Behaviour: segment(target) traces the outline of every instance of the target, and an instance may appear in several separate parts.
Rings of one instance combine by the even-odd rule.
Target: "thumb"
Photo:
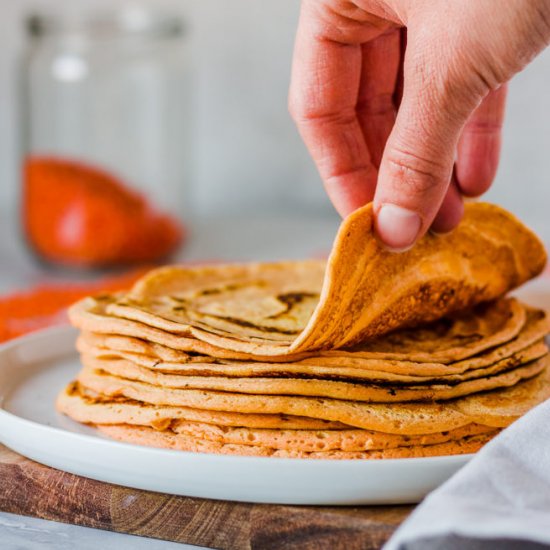
[[[412,63],[405,58],[403,97],[394,127],[388,139],[380,167],[374,202],[374,209],[376,218],[375,229],[381,242],[391,249],[399,251],[408,249],[429,229],[444,200],[451,179],[457,144],[463,127],[469,115],[478,103],[477,93],[465,93],[461,82],[454,82],[450,68],[443,63],[431,63],[427,61]],[[445,203],[445,211],[450,212],[455,224],[460,217],[460,213],[454,217],[453,211],[462,209],[460,194],[450,193]],[[407,55],[413,46],[409,41]],[[451,198],[455,203],[449,204]]]

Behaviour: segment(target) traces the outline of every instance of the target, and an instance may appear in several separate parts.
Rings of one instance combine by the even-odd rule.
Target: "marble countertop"
[[[110,532],[38,519],[0,512],[0,545],[3,550],[41,550],[45,549],[60,550],[98,550],[98,548],[112,548],[118,550],[197,550],[199,547],[147,538]]]
[[[242,260],[271,260],[299,258],[324,255],[329,251],[338,225],[338,218],[304,218],[288,215],[276,217],[250,217],[204,220],[193,225],[188,242],[176,259],[184,261],[207,260],[237,261]],[[5,550],[41,550],[45,549],[64,550],[95,550],[99,548],[114,548],[118,550],[181,549],[191,549],[197,547],[58,523],[0,512],[0,549]],[[45,282],[76,281],[92,276],[80,273],[67,273],[45,268],[32,259],[25,249],[17,227],[9,214],[0,215],[0,293],[26,289]]]

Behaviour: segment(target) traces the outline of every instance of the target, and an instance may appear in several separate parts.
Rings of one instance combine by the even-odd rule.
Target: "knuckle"
[[[378,173],[375,167],[371,163],[360,162],[350,168],[347,168],[343,170],[338,170],[334,168],[326,170],[326,176],[324,177],[325,185],[330,187],[341,184],[342,180],[346,179],[351,180],[354,178],[358,179],[359,176],[366,181],[370,182],[374,180],[375,182]]]
[[[391,179],[399,183],[400,188],[406,190],[408,195],[417,196],[429,195],[447,184],[450,178],[451,169],[443,163],[404,148],[392,148],[388,153],[386,159],[387,165]]]
[[[340,110],[327,109],[317,105],[301,102],[289,102],[289,111],[294,122],[299,125],[326,125],[334,128],[334,131],[338,131],[356,122],[356,111],[352,108],[344,108]]]
[[[293,121],[297,123],[302,119],[307,117],[307,113],[308,109],[307,106],[308,102],[303,93],[298,90],[295,86],[291,85],[288,95],[287,104],[288,111]]]
[[[388,94],[381,94],[360,100],[357,105],[357,113],[361,116],[383,116],[389,114],[393,114],[395,110],[395,107],[392,94],[386,93]]]
[[[470,113],[475,109],[479,102],[495,85],[491,76],[485,76],[476,65],[461,57],[462,53],[448,52],[444,47],[440,50],[432,51],[421,51],[407,63],[405,79],[421,101],[420,107],[429,105],[437,108],[437,112],[432,109],[432,114],[438,113],[445,114],[445,118],[456,123],[467,118]]]
[[[300,117],[299,112],[299,108],[293,93],[289,93],[287,104],[287,108],[291,118],[294,122],[297,122],[299,117]]]
[[[471,134],[480,135],[497,134],[501,132],[503,126],[502,122],[495,121],[483,120],[474,119],[467,122],[464,128],[463,133],[467,133]]]

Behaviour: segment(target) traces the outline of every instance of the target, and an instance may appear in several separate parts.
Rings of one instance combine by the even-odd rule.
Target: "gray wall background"
[[[193,31],[190,38],[196,65],[195,165],[193,183],[198,211],[204,216],[223,214],[270,213],[314,212],[334,215],[312,164],[287,113],[286,99],[293,42],[299,6],[299,0],[201,0],[173,1],[149,0],[149,3],[177,10],[186,17]],[[510,90],[502,160],[496,183],[488,198],[514,210],[550,242],[550,51],[549,49],[513,81]],[[100,0],[0,0],[0,201],[3,206],[14,205],[19,185],[17,158],[17,129],[15,77],[18,53],[24,41],[21,19],[32,7],[97,6],[125,5],[129,3]]]

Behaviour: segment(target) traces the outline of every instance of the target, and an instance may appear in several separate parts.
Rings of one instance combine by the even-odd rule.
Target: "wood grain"
[[[121,487],[76,476],[47,467],[20,456],[0,445],[0,510],[7,512],[102,529],[226,550],[264,550],[279,549],[324,550],[368,550],[380,548],[398,526],[412,510],[412,506],[322,507],[309,507],[236,503],[174,496]]]

